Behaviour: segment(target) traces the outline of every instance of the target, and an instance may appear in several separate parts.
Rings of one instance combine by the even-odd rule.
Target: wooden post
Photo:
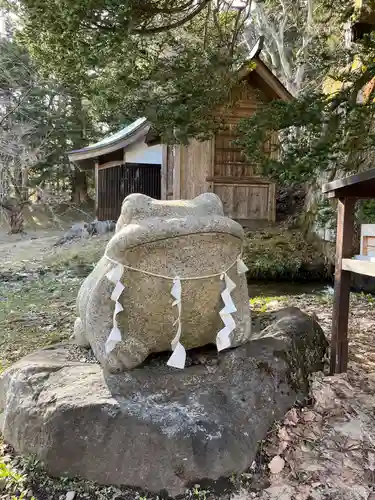
[[[268,187],[268,221],[271,222],[275,222],[276,218],[276,186],[274,183],[270,183]]]
[[[183,146],[179,145],[174,145],[173,155],[174,159],[173,164],[173,199],[177,200],[181,199],[181,162],[182,150]]]
[[[168,198],[168,185],[167,181],[168,169],[170,167],[168,164],[168,146],[164,144],[162,146],[162,154],[161,175],[161,200],[167,200]]]
[[[215,174],[215,146],[216,136],[213,136],[210,140],[210,160],[208,166],[207,176],[206,181],[206,191],[209,192],[214,192],[214,184],[212,180]],[[211,179],[208,182],[207,178]]]
[[[338,198],[337,218],[336,254],[335,263],[335,279],[331,346],[331,352],[330,373],[333,374],[336,372],[340,373],[347,370],[348,356],[348,324],[349,310],[350,280],[351,272],[342,270],[342,259],[352,257],[352,244],[354,225],[354,209],[356,200],[353,198]]]
[[[95,178],[95,217],[97,221],[98,219],[99,204],[98,206],[99,199],[99,160],[95,160],[95,168],[94,172]]]

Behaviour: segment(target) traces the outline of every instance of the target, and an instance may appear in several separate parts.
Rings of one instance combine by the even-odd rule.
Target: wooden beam
[[[323,193],[328,193],[332,191],[336,191],[336,194],[341,197],[347,196],[341,189],[360,185],[364,186],[368,185],[369,181],[375,181],[375,168],[369,170],[347,177],[339,179],[323,185],[322,190]]]
[[[375,198],[375,184],[374,180],[366,182],[368,184],[361,184],[349,186],[332,191],[328,192],[327,195],[328,198],[346,198],[367,199],[371,199]]]
[[[352,272],[368,276],[375,277],[375,261],[369,261],[350,259],[342,259],[342,268],[343,270]]]
[[[344,270],[342,266],[342,260],[351,257],[354,226],[354,210],[356,200],[351,198],[338,199],[337,214],[336,256],[335,261],[335,278],[331,346],[331,351],[330,370],[331,374],[336,372],[340,373],[347,370],[348,356],[348,329],[349,307],[350,285],[350,271]]]
[[[98,162],[96,162],[95,167],[96,168],[100,169],[100,170],[108,168],[112,168],[117,167],[121,165],[126,162],[119,160],[114,160],[116,161],[111,161],[101,164]]]
[[[212,181],[215,171],[215,163],[216,141],[216,136],[213,136],[210,141],[210,163],[208,166],[208,174],[209,174],[206,178],[206,189],[209,193],[214,191],[214,186],[213,179]]]
[[[205,181],[217,184],[233,184],[242,185],[240,184],[249,185],[247,184],[254,185],[261,185],[268,186],[274,183],[266,179],[259,177],[255,177],[243,176],[239,177],[229,176],[215,176],[211,177],[207,177]]]

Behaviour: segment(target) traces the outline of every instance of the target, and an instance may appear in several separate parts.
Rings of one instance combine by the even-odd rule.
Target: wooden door
[[[161,199],[161,165],[151,164],[135,164],[128,163],[108,168],[99,168],[98,173],[98,187],[97,216],[98,220],[117,220],[120,214],[123,200],[130,194],[135,193],[139,193],[144,194],[156,199]]]

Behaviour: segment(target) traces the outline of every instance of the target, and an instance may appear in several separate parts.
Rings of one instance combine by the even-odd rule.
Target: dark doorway
[[[120,214],[122,202],[129,194],[136,193],[141,193],[156,199],[161,199],[161,165],[151,164],[143,164],[127,163],[122,165],[98,170],[98,211],[97,216],[98,220],[117,220]]]

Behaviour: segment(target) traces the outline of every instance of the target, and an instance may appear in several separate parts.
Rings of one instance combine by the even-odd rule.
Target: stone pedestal
[[[234,349],[218,354],[215,348],[194,350],[189,353],[187,367],[183,370],[170,369],[165,363],[169,353],[153,358],[145,365],[128,372],[113,374],[103,371],[100,363],[75,361],[71,345],[60,345],[41,350],[23,359],[4,372],[0,378],[0,412],[4,439],[22,454],[34,454],[43,461],[48,472],[53,475],[78,476],[104,484],[136,486],[154,492],[166,489],[170,495],[182,494],[189,485],[203,478],[214,479],[245,471],[253,462],[259,445],[274,422],[282,418],[300,395],[308,390],[308,373],[321,369],[327,345],[323,332],[317,323],[297,309],[292,308],[267,316],[267,326],[256,339]]]

